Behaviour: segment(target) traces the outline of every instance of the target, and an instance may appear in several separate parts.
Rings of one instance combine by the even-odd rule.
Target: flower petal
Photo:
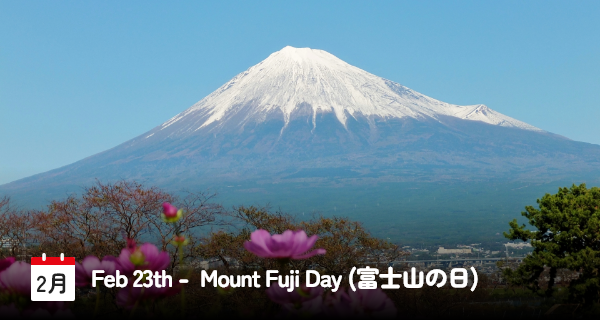
[[[300,244],[296,249],[294,252],[294,255],[298,255],[302,254],[306,252],[313,247],[316,242],[318,238],[317,234],[312,236],[308,238],[307,238],[306,234],[302,231],[304,238]]]
[[[243,244],[245,249],[254,254],[260,257],[265,258],[270,258],[273,254],[266,248],[264,246],[258,245],[252,241],[247,241]]]
[[[5,259],[0,259],[0,272],[6,269],[12,264],[15,262],[15,258],[13,257],[9,257]]]
[[[31,293],[31,265],[25,262],[17,261],[9,266],[9,267],[0,273],[0,287],[19,294],[28,295]]]
[[[270,243],[267,243],[268,247],[275,257],[289,257],[293,254],[294,238],[294,232],[290,230],[286,230],[283,234],[276,234],[271,237]]]
[[[249,251],[255,254],[260,257],[266,258],[271,257],[272,252],[266,243],[271,241],[271,236],[267,230],[259,229],[251,233],[251,241],[246,241],[243,246]]]

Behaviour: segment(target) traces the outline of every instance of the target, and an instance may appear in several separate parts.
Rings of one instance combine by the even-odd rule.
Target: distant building
[[[208,261],[202,261],[199,263],[199,267],[202,269],[208,270],[209,268],[210,262]]]
[[[506,247],[510,247],[520,249],[531,247],[532,247],[530,243],[526,242],[516,243],[510,243],[510,242],[505,244]]]
[[[7,237],[3,237],[5,238],[0,239],[0,248],[3,249],[9,249],[17,245],[17,241],[11,239]]]
[[[439,254],[468,254],[472,253],[472,249],[471,248],[465,249],[446,249],[443,247],[439,247],[438,251],[436,252]]]

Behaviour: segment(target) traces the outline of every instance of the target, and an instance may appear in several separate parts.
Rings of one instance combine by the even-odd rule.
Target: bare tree
[[[115,255],[126,246],[126,239],[133,239],[139,242],[145,241],[156,242],[162,249],[170,251],[174,262],[179,254],[177,246],[169,246],[175,235],[184,234],[191,241],[190,246],[195,242],[194,235],[200,227],[210,224],[220,224],[218,218],[223,211],[222,206],[213,202],[215,195],[207,192],[194,193],[190,192],[181,199],[156,187],[146,187],[137,182],[121,180],[115,183],[104,183],[97,181],[95,185],[84,189],[82,195],[69,197],[63,200],[51,202],[46,212],[40,212],[37,216],[39,237],[39,247],[50,252],[67,251],[79,259],[91,254],[98,256]],[[169,202],[183,209],[185,213],[182,219],[176,223],[165,223],[160,216],[163,202]],[[187,250],[184,256],[188,258],[191,251]]]
[[[2,219],[2,242],[4,249],[8,249],[8,255],[23,259],[27,259],[28,255],[28,250],[36,241],[36,228],[39,223],[39,215],[34,211],[16,211],[12,209],[9,209],[1,213]]]

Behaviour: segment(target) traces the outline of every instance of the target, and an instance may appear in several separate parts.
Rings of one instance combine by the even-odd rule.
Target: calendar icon
[[[31,301],[75,301],[75,257],[64,257],[64,253],[59,257],[46,257],[45,253],[40,257],[31,257]]]

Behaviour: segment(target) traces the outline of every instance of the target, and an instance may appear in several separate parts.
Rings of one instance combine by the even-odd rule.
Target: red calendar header
[[[40,257],[32,257],[31,260],[31,265],[75,265],[75,258],[73,257],[64,257],[64,259],[62,262],[60,257],[46,257],[45,261]]]

